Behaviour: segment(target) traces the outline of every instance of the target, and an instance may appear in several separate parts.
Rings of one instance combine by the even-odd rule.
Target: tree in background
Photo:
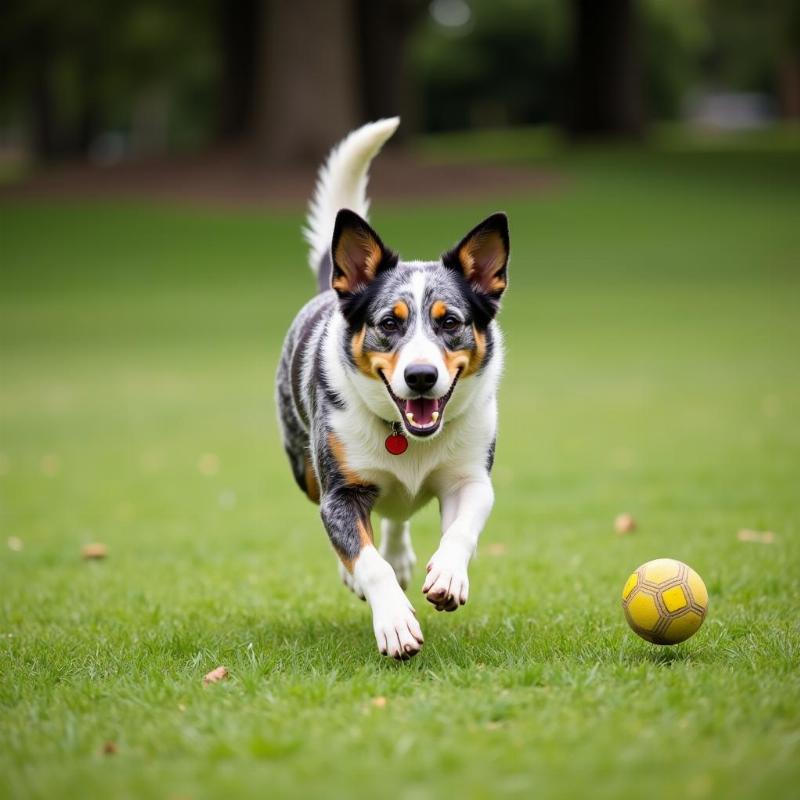
[[[410,73],[409,41],[423,18],[428,4],[426,0],[358,0],[359,78],[365,118],[370,120],[399,115],[403,117],[403,124],[392,141],[401,141],[416,130],[418,112]]]
[[[360,118],[356,57],[357,27],[355,0],[262,0],[261,23],[258,46],[256,88],[252,137],[258,153],[265,161],[280,162],[315,161],[330,148],[330,143],[357,125]]]
[[[152,0],[87,0],[69,5],[55,0],[12,0],[0,6],[0,66],[3,80],[0,90],[0,117],[26,129],[35,154],[41,161],[63,156],[85,155],[101,134],[111,131],[124,132],[130,151],[164,148],[168,139],[179,147],[191,143],[196,131],[210,126],[213,49],[210,24],[211,0],[175,0],[171,4]],[[154,114],[154,105],[162,110]]]
[[[572,45],[572,82],[567,124],[568,131],[574,136],[638,137],[643,134],[645,121],[642,88],[641,31],[637,0],[572,0],[573,22]]]
[[[151,153],[182,151],[223,143],[246,143],[267,162],[317,160],[337,136],[366,119],[403,113],[405,133],[415,127],[427,131],[524,124],[558,124],[576,136],[639,137],[647,120],[677,119],[690,88],[755,92],[772,99],[785,117],[800,115],[800,3],[793,0],[570,0],[306,0],[83,0],[8,0],[0,5],[0,139],[10,141],[15,130],[41,160],[89,155],[100,160]]]
[[[214,19],[217,34],[216,45],[219,55],[218,99],[217,110],[217,139],[223,142],[242,138],[253,123],[256,85],[257,43],[263,26],[261,17],[264,4],[259,0],[217,0]]]
[[[325,0],[261,0],[259,33],[256,44],[257,62],[252,101],[253,121],[249,136],[261,157],[271,162],[316,161],[328,151],[330,143],[363,121],[410,111],[411,106],[405,59],[407,40],[424,5],[422,0]]]
[[[568,19],[564,5],[560,0],[473,0],[468,4],[460,0],[430,5],[431,13],[411,42],[411,56],[421,127],[425,130],[445,130],[549,122],[560,117],[563,104],[563,81]]]
[[[775,98],[777,111],[787,118],[800,118],[800,4],[795,0],[705,0],[701,8],[705,22],[714,35],[710,37],[704,56],[707,79],[718,86],[734,86],[745,90],[765,92]]]

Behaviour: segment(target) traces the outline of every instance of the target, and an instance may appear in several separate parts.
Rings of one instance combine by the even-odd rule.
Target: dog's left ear
[[[507,270],[509,254],[509,236],[507,215],[500,212],[492,215],[471,230],[455,248],[442,256],[444,265],[462,273],[474,292],[484,297],[491,308],[496,311],[501,295],[507,287]]]
[[[397,259],[396,255],[386,248],[378,235],[358,214],[348,209],[343,209],[338,212],[335,222],[331,248],[332,265],[331,286],[340,296],[356,294],[362,290],[382,271],[395,265]]]

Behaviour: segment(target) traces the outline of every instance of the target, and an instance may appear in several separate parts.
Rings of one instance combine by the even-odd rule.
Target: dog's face
[[[439,262],[401,262],[362,218],[350,211],[342,210],[337,217],[332,244],[332,285],[340,297],[340,307],[347,324],[342,348],[359,392],[372,411],[385,419],[400,419],[409,435],[422,438],[435,435],[442,427],[446,407],[459,383],[480,375],[493,356],[489,328],[507,284],[509,245],[506,215],[494,214],[471,231],[454,249],[444,254]]]

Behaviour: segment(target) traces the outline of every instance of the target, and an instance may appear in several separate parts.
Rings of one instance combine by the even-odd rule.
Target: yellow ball
[[[701,627],[708,609],[708,595],[704,582],[696,572],[687,565],[674,559],[663,558],[647,562],[632,573],[625,584],[622,594],[622,604],[627,621],[634,632],[651,643],[662,645],[677,644],[689,638]]]

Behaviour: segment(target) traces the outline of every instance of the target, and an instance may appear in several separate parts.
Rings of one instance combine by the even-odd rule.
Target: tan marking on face
[[[329,431],[328,438],[328,444],[338,468],[345,480],[346,484],[354,486],[365,486],[369,484],[348,466],[346,454],[344,446],[340,439],[333,433]]]
[[[408,319],[409,313],[409,309],[406,303],[402,300],[398,300],[393,307],[393,312],[396,317],[404,321]]]
[[[320,500],[320,490],[316,475],[311,462],[307,456],[305,462],[305,473],[304,473],[306,488],[306,494],[311,501],[318,504]]]
[[[447,311],[447,306],[444,302],[440,300],[436,300],[433,304],[431,310],[431,315],[434,320],[440,320],[446,315]]]
[[[455,379],[456,374],[460,368],[460,378],[468,377],[476,373],[482,364],[486,354],[486,335],[473,326],[473,330],[476,346],[471,350],[445,351],[444,356],[445,363],[451,380]]]
[[[397,352],[388,353],[373,351],[365,351],[363,345],[366,334],[366,327],[362,327],[362,329],[354,335],[351,341],[351,347],[355,363],[358,369],[368,377],[379,380],[382,371],[387,381],[391,382],[394,370],[399,356]]]

